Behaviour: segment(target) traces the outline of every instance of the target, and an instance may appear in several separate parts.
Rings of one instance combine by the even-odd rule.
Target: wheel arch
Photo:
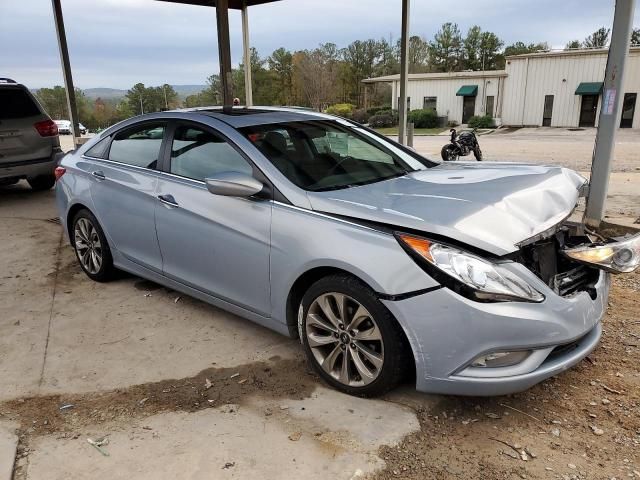
[[[85,209],[94,214],[89,207],[81,203],[74,203],[68,210],[66,218],[65,225],[68,237],[71,243],[72,241],[72,227],[73,227],[72,223],[73,219],[77,213],[81,210]]]
[[[349,271],[342,268],[331,266],[318,266],[308,270],[303,273],[296,279],[291,288],[288,295],[286,305],[286,322],[289,333],[292,338],[299,338],[298,323],[297,317],[299,304],[307,291],[315,282],[323,278],[331,275],[340,274],[349,276],[357,280],[370,288],[378,295],[378,293],[367,282],[357,275]],[[404,327],[400,323],[392,312],[389,311],[400,331],[406,346],[411,353],[414,354],[412,347]]]

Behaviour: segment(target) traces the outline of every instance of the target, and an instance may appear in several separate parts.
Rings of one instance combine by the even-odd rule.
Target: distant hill
[[[88,98],[95,99],[99,97],[103,99],[116,99],[124,97],[128,90],[108,88],[89,88],[83,90],[84,93]],[[198,93],[205,89],[207,85],[172,85],[180,98],[183,99],[190,95]]]
[[[111,88],[89,88],[83,90],[86,97],[93,99],[99,98],[106,99],[112,99],[121,98],[125,96],[128,90],[115,89]]]

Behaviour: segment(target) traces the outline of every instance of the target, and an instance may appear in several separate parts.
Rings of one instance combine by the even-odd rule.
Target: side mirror
[[[239,172],[223,172],[205,179],[205,183],[209,192],[216,195],[239,197],[249,197],[258,193],[263,189],[263,184],[248,174]]]

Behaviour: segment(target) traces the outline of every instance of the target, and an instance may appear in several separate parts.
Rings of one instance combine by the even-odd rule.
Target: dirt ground
[[[383,448],[381,454],[388,466],[374,478],[438,479],[461,478],[510,479],[520,478],[603,479],[640,478],[640,347],[640,324],[638,304],[640,297],[640,273],[631,276],[615,277],[601,343],[594,353],[576,367],[523,393],[490,399],[453,397],[442,397],[438,403],[427,408],[417,407],[421,430],[405,439],[401,445],[393,448]]]
[[[0,189],[0,295],[0,426],[17,430],[18,441],[13,480],[86,479],[260,478],[429,479],[640,479],[640,273],[614,277],[602,341],[596,350],[576,367],[525,392],[498,398],[468,398],[418,394],[410,383],[376,401],[349,397],[329,389],[307,367],[297,342],[155,284],[130,276],[105,284],[92,283],[82,273],[55,220],[54,192],[34,193],[24,183]],[[637,183],[623,192],[625,197],[637,198]],[[86,441],[107,438],[98,449]],[[539,144],[546,148],[557,140],[543,140]],[[629,169],[616,174],[636,174]]]

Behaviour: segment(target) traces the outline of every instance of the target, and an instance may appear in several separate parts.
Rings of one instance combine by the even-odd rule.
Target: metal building
[[[574,50],[549,51],[506,57],[505,70],[495,71],[409,74],[408,103],[410,109],[435,108],[439,115],[448,115],[450,120],[465,124],[472,115],[492,115],[500,125],[515,126],[596,127],[603,102],[602,90],[608,53],[608,49],[578,49]],[[635,115],[636,102],[640,89],[640,48],[632,47],[628,58],[623,91],[616,94],[624,101],[619,126],[625,128],[640,128],[640,115]],[[364,79],[365,83],[384,82],[392,84],[392,107],[397,109],[399,75]]]

